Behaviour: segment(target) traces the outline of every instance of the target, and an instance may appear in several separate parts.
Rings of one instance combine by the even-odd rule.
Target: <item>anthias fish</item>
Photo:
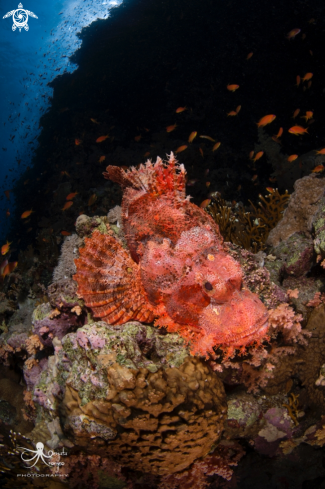
[[[227,356],[232,355],[237,348],[241,349],[255,342],[259,343],[266,337],[268,313],[266,308],[255,294],[243,287],[243,274],[240,264],[229,255],[221,237],[218,226],[209,214],[194,204],[185,195],[186,172],[183,164],[179,166],[172,152],[165,164],[159,157],[155,163],[148,161],[137,169],[133,167],[127,171],[115,166],[107,166],[104,177],[120,184],[123,190],[122,211],[122,224],[128,248],[124,248],[118,238],[95,230],[90,238],[85,238],[85,246],[80,249],[80,257],[75,260],[77,271],[74,278],[78,284],[78,294],[92,310],[94,316],[110,324],[122,324],[130,320],[136,320],[146,323],[154,322],[155,326],[164,327],[171,332],[177,332],[190,343],[191,353],[206,356],[213,353],[213,347],[221,347]]]

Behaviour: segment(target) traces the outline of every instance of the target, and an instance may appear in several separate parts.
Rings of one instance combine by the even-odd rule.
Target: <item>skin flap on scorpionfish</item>
[[[214,353],[213,347],[220,347],[229,357],[236,350],[261,341],[267,337],[267,310],[257,296],[242,286],[242,271],[240,265],[228,254],[217,225],[205,211],[189,201],[189,196],[185,198],[185,165],[179,165],[172,152],[165,164],[158,156],[156,163],[148,161],[137,169],[133,167],[127,171],[115,166],[108,166],[104,177],[120,184],[124,190],[122,204],[122,223],[129,250],[124,249],[118,239],[95,230],[91,238],[85,238],[85,247],[80,249],[80,257],[74,261],[78,270],[73,279],[78,283],[78,292],[95,316],[110,324],[123,324],[131,320],[149,323],[154,321],[155,326],[164,327],[171,332],[177,332],[190,343],[191,353],[206,356]]]

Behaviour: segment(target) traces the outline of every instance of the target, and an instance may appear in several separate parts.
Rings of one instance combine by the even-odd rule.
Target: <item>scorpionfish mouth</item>
[[[265,339],[268,327],[268,312],[266,308],[257,296],[248,290],[243,289],[234,291],[230,300],[223,304],[211,303],[203,309],[199,322],[199,325],[206,335],[215,335],[215,345],[223,345],[237,347],[242,347],[255,342],[259,343]]]

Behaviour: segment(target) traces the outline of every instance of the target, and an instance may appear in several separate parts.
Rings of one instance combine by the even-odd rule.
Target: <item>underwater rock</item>
[[[42,372],[41,377],[33,392],[34,399],[47,419],[59,417],[64,435],[89,454],[93,453],[116,460],[123,466],[153,474],[168,474],[183,470],[195,460],[205,455],[221,436],[226,416],[227,406],[223,384],[204,361],[190,356],[182,338],[175,334],[162,334],[156,329],[133,321],[122,326],[112,326],[99,322],[80,328],[77,332],[67,334],[62,340],[62,346],[55,347],[55,356],[49,358],[48,368]]]
[[[90,236],[95,229],[98,229],[101,233],[106,234],[108,231],[106,225],[108,224],[108,220],[106,216],[104,217],[100,217],[96,216],[92,217],[82,214],[77,218],[76,225],[76,231],[79,237],[83,238],[86,236]]]
[[[33,333],[37,335],[44,346],[51,347],[54,338],[56,337],[60,340],[72,329],[83,325],[86,319],[79,304],[72,301],[70,308],[64,307],[64,304],[61,304],[61,308],[52,309],[50,303],[44,303],[40,305],[34,310],[32,319],[33,329]]]
[[[314,174],[296,181],[294,185],[294,191],[290,197],[287,209],[284,212],[282,219],[270,233],[267,239],[266,244],[273,246],[277,246],[282,241],[287,239],[293,234],[297,232],[303,232],[310,235],[314,218],[319,209],[325,189],[325,178],[319,178]]]
[[[300,232],[296,232],[288,238],[282,241],[276,246],[272,248],[270,252],[283,262],[279,272],[280,276],[283,278],[288,276],[297,277],[305,276],[310,270],[313,264],[314,251],[312,238]]]
[[[51,305],[55,308],[60,308],[64,307],[67,308],[71,308],[83,304],[77,296],[77,286],[76,282],[71,279],[62,279],[52,283],[47,290],[47,294]]]
[[[320,376],[322,366],[325,362],[325,306],[321,305],[313,310],[310,316],[305,330],[312,335],[308,340],[308,346],[297,346],[294,354],[284,355],[280,358],[274,373],[273,377],[269,379],[267,383],[263,388],[266,393],[270,395],[286,392],[288,381],[296,380],[302,386],[299,392],[299,400],[301,407],[304,411],[308,408],[313,408],[315,413],[319,412],[323,413],[325,402],[325,391],[321,384],[316,382]]]
[[[314,247],[315,251],[319,257],[323,260],[325,259],[325,198],[323,197],[321,201],[317,212],[314,217],[313,223],[314,237]]]
[[[250,445],[255,447],[259,452],[262,447],[262,453],[268,454],[277,450],[279,443],[273,444],[274,441],[289,437],[291,438],[296,426],[284,405],[290,401],[286,394],[277,394],[273,396],[268,396],[262,395],[257,398],[253,395],[241,390],[231,393],[228,397],[228,410],[226,428],[223,436],[232,439],[245,439]]]
[[[53,272],[53,281],[56,282],[72,278],[73,274],[77,271],[74,262],[74,258],[78,258],[78,249],[82,242],[82,241],[77,234],[73,234],[73,235],[66,237],[62,245],[59,259],[58,263]]]

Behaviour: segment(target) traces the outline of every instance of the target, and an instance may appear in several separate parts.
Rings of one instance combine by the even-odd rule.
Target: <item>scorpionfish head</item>
[[[214,346],[223,345],[229,347],[242,347],[255,341],[259,342],[266,334],[268,313],[266,308],[257,296],[248,290],[242,288],[243,273],[240,264],[227,254],[216,235],[206,227],[197,227],[183,233],[174,248],[170,241],[165,239],[162,243],[149,242],[141,264],[142,280],[150,301],[156,304],[160,302],[164,303],[167,314],[175,323],[189,327],[194,331],[200,332],[204,338],[210,337],[210,349]]]

